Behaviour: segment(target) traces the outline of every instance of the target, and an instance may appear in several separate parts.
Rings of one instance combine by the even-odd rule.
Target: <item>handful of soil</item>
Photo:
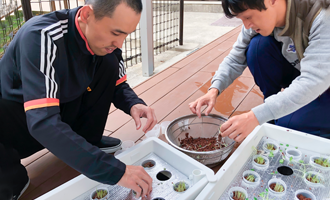
[[[297,197],[299,200],[311,200],[311,198],[308,198],[302,195],[303,194],[298,194]]]
[[[223,148],[227,146],[225,143],[221,143],[221,136],[220,134],[218,140],[216,137],[206,138],[197,137],[199,138],[193,138],[191,135],[189,138],[189,133],[185,133],[185,138],[181,140],[179,139],[181,149],[182,148],[188,150],[197,151],[199,152],[212,151]]]

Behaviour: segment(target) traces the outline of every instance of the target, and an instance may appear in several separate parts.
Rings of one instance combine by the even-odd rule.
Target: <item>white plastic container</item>
[[[290,148],[286,150],[285,153],[285,158],[288,160],[290,160],[291,156],[293,160],[297,161],[301,160],[302,154],[300,150],[292,148]]]
[[[272,151],[274,155],[278,153],[279,151],[279,145],[276,141],[272,140],[268,140],[264,143],[263,148],[263,150],[268,153],[270,153]],[[275,150],[270,150],[267,148],[267,144],[272,144],[274,146]]]
[[[229,191],[228,193],[229,197],[230,200],[233,200],[233,198],[232,198],[235,191],[237,191],[242,192],[245,196],[244,200],[245,199],[246,199],[248,198],[248,194],[246,190],[244,188],[240,187],[232,187]]]
[[[317,200],[314,194],[307,190],[300,189],[302,190],[297,190],[295,193],[295,200],[299,200],[297,196],[299,194],[301,194],[307,198],[310,198],[312,200]]]
[[[260,176],[257,172],[250,170],[246,170],[248,171],[244,171],[242,175],[243,181],[241,182],[245,185],[243,186],[251,187],[255,187],[259,185],[260,184],[260,180],[261,180]],[[255,182],[251,182],[245,179],[246,175],[247,176],[249,175],[253,175],[255,178]]]
[[[315,152],[321,154],[328,154],[330,151],[330,140],[309,134],[265,123],[261,126],[256,127],[253,131],[242,143],[219,170],[216,175],[218,181],[215,183],[209,183],[197,197],[196,200],[219,200],[222,195],[227,196],[227,189],[231,184],[231,183],[236,177],[240,172],[242,168],[249,159],[251,159],[251,155],[254,151],[253,147],[257,147],[259,143],[264,137],[268,137],[276,141],[280,141],[284,144],[290,144],[290,146],[298,147],[307,151]],[[293,194],[291,199],[294,199]],[[324,200],[329,200],[327,199],[321,199]],[[308,144],[310,145],[303,145]],[[328,197],[329,195],[325,196]]]
[[[324,178],[320,173],[312,171],[308,171],[304,176],[304,180],[307,185],[311,187],[321,187],[324,185],[322,184],[325,180]],[[311,176],[315,176],[315,174],[320,181],[319,183],[313,183],[307,180],[307,178],[311,173]]]
[[[110,194],[108,189],[105,187],[99,187],[92,191],[90,195],[90,200],[108,200],[110,198]],[[107,195],[101,199],[93,198],[97,192],[97,191],[101,190],[108,192],[107,193]]]
[[[284,196],[287,190],[287,188],[286,184],[283,180],[276,178],[274,178],[268,181],[268,186],[269,194],[274,195],[272,196],[280,197]],[[270,186],[272,184],[275,183],[275,184],[277,183],[282,185],[284,189],[284,191],[282,192],[277,192],[271,189]]]
[[[329,171],[330,169],[330,167],[325,167],[315,163],[314,160],[321,158],[324,159],[328,159],[328,158],[320,156],[311,156],[310,159],[309,163],[314,167],[324,171]]]
[[[266,170],[269,166],[269,160],[266,156],[260,155],[256,155],[254,156],[253,157],[252,164],[254,168],[258,169],[259,170]],[[258,157],[262,157],[264,159],[265,163],[266,164],[257,164],[259,163],[255,162],[255,159]]]
[[[176,150],[168,144],[157,138],[149,138],[136,145],[126,150],[117,156],[117,158],[127,165],[131,165],[139,161],[151,153],[155,153],[159,157],[187,177],[191,174],[193,170],[198,169],[202,170],[205,174],[205,176],[192,186],[180,196],[180,200],[189,199],[195,199],[197,196],[207,184],[209,181],[216,181],[213,170],[200,163],[192,158],[181,152]],[[83,175],[81,175],[73,179],[54,189],[38,198],[36,200],[51,200],[74,199],[95,187],[97,187],[101,183],[92,180]]]

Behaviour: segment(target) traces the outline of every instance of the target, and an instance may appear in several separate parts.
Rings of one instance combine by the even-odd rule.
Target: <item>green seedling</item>
[[[265,159],[263,157],[259,156],[257,157],[253,160],[257,163],[262,165],[265,164]]]
[[[245,194],[243,192],[237,191],[232,192],[234,193],[233,197],[234,197],[238,200],[245,200]]]
[[[320,183],[320,179],[316,176],[318,175],[313,175],[310,173],[309,173],[306,178],[306,179],[312,183]]]
[[[269,143],[266,145],[266,148],[269,150],[275,150],[275,146],[273,144]]]
[[[255,182],[255,178],[254,175],[250,174],[251,175],[248,175],[245,179],[250,182]]]
[[[275,199],[270,199],[269,196],[269,192],[267,188],[266,187],[265,192],[260,193],[259,196],[262,197],[262,200],[273,200]],[[257,200],[256,196],[254,199],[255,200]]]
[[[315,159],[314,162],[315,163],[321,166],[326,167],[330,167],[329,160],[328,159],[318,158],[319,159]]]
[[[274,157],[274,154],[272,150],[271,150],[268,156],[270,157]]]
[[[94,195],[93,199],[101,199],[105,197],[108,193],[106,190],[104,190],[100,189],[102,190],[97,190],[95,195]]]
[[[180,182],[177,184],[176,185],[174,188],[174,190],[178,192],[182,192],[186,191],[186,186],[185,182]]]
[[[283,184],[282,186],[280,183],[276,183],[274,190],[276,192],[283,192],[284,190]]]

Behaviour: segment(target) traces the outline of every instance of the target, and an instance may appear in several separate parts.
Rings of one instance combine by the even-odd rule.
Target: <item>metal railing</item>
[[[0,23],[2,35],[0,33],[0,59],[5,50],[5,49],[14,36],[16,32],[24,22],[23,15],[26,20],[30,19],[33,16],[40,15],[57,10],[74,8],[75,7],[85,5],[85,0],[22,0],[22,6],[19,0],[2,0],[2,6],[0,10],[1,17],[2,19]],[[153,23],[154,55],[157,55],[178,45],[179,37],[179,31],[180,5],[181,0],[153,0]],[[138,25],[135,31],[127,36],[124,42],[122,49],[123,53],[123,57],[126,67],[134,65],[142,61],[141,52],[141,46],[140,25]]]

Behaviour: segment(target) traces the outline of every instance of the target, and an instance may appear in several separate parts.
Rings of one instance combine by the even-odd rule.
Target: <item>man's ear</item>
[[[80,19],[83,23],[87,24],[91,17],[94,15],[92,7],[90,5],[86,5],[82,7],[80,13]]]

